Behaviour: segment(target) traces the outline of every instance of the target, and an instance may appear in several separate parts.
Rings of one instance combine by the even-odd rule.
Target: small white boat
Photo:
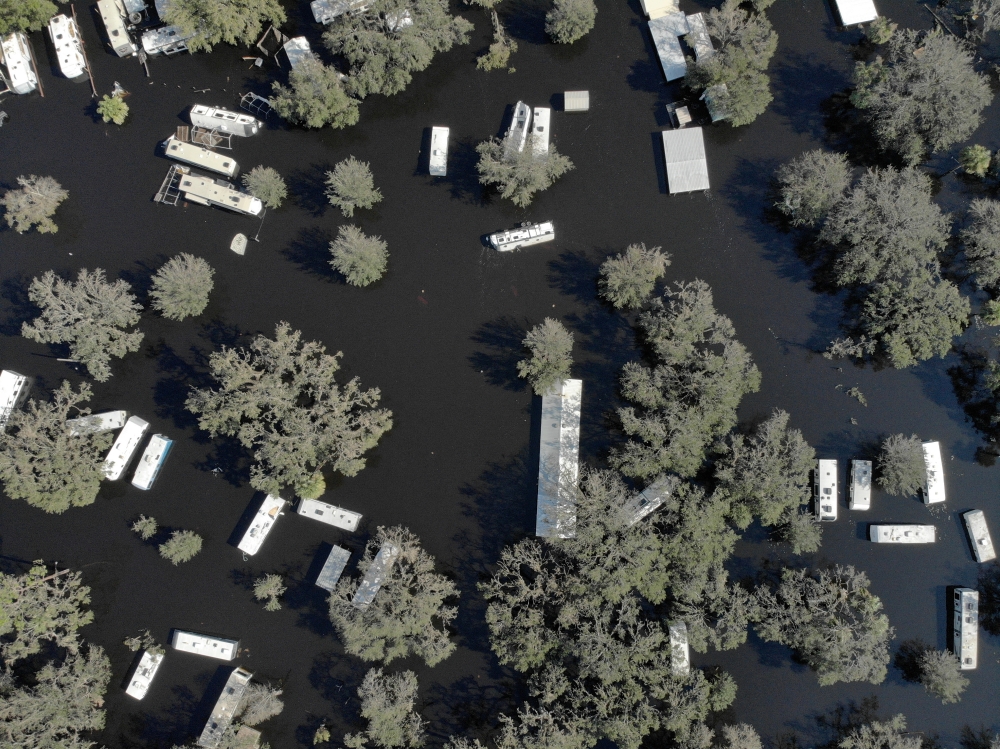
[[[936,528],[932,525],[906,524],[874,524],[869,527],[869,537],[872,542],[881,543],[909,544],[932,543],[936,541]]]
[[[139,462],[138,466],[133,476],[132,485],[143,490],[149,490],[156,479],[171,449],[173,441],[161,434],[155,434],[151,439]]]
[[[80,78],[86,75],[87,69],[80,32],[75,20],[63,14],[57,14],[50,19],[48,27],[50,37],[54,46],[60,70],[64,76],[70,79]]]
[[[247,238],[243,233],[238,233],[233,238],[230,245],[230,250],[241,256],[245,254],[247,243]]]
[[[554,240],[554,226],[552,222],[542,222],[544,223],[532,224],[526,223],[515,229],[499,232],[489,235],[489,242],[494,249],[504,252],[547,242]]]
[[[145,650],[126,690],[127,695],[140,700],[144,698],[157,671],[162,662],[164,656],[161,652],[155,655]]]
[[[37,80],[32,62],[28,39],[24,33],[16,32],[0,39],[0,60],[8,70],[8,84],[11,91],[16,94],[27,94],[37,89]]]

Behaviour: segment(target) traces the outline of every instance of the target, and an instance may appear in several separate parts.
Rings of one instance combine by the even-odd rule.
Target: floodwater
[[[263,728],[274,749],[309,745],[319,720],[330,720],[336,736],[360,728],[351,696],[367,668],[343,652],[326,619],[324,596],[311,584],[331,542],[358,552],[377,525],[402,524],[412,529],[463,589],[454,655],[433,670],[408,661],[421,680],[421,709],[435,743],[452,733],[484,731],[523,697],[521,682],[492,658],[475,583],[506,545],[533,531],[538,405],[514,374],[524,330],[549,315],[560,318],[577,334],[575,375],[584,378],[583,455],[596,464],[607,454],[619,366],[637,355],[628,321],[596,302],[594,278],[601,259],[635,241],[662,246],[674,256],[669,280],[706,279],[761,369],[764,385],[740,409],[745,423],[783,407],[821,455],[846,461],[891,431],[942,441],[949,500],[931,513],[917,501],[876,494],[866,515],[841,510],[814,562],[855,564],[868,572],[901,641],[917,638],[944,648],[947,632],[946,586],[974,585],[977,573],[957,513],[978,506],[996,523],[998,473],[973,459],[981,438],[966,421],[947,374],[954,357],[902,372],[857,368],[816,355],[835,334],[842,300],[813,290],[810,269],[796,253],[796,239],[765,220],[767,179],[778,164],[828,137],[823,104],[848,85],[859,33],[837,31],[829,6],[819,0],[780,0],[769,12],[781,40],[771,69],[776,101],[752,127],[708,129],[706,145],[713,189],[707,194],[666,196],[658,132],[667,126],[664,105],[682,95],[678,84],[664,84],[636,2],[600,2],[596,31],[569,50],[546,44],[541,30],[546,3],[509,1],[501,9],[520,45],[513,74],[476,72],[473,57],[489,43],[487,14],[462,6],[478,27],[472,43],[441,56],[402,95],[364,102],[359,125],[346,131],[306,132],[271,122],[265,133],[235,143],[233,155],[244,169],[265,163],[287,176],[294,198],[269,215],[243,258],[227,250],[234,233],[256,234],[261,222],[198,206],[166,207],[150,202],[169,166],[157,149],[194,102],[234,107],[239,92],[266,92],[274,63],[255,71],[235,48],[150,63],[150,79],[135,61],[104,54],[89,8],[77,6],[100,93],[109,93],[116,79],[130,92],[131,120],[122,128],[95,121],[89,87],[53,75],[51,47],[33,35],[46,95],[3,99],[11,121],[0,130],[0,183],[9,188],[18,174],[54,175],[69,191],[54,237],[2,231],[2,366],[36,376],[44,389],[82,376],[53,350],[18,337],[20,322],[32,313],[23,293],[30,278],[50,268],[65,274],[97,266],[130,281],[144,298],[151,272],[182,250],[206,257],[216,269],[216,287],[205,315],[179,324],[145,313],[143,350],[116,363],[111,381],[95,385],[94,409],[127,408],[176,442],[154,489],[143,493],[123,481],[104,486],[95,505],[54,517],[10,500],[0,506],[0,556],[9,563],[40,558],[83,570],[96,619],[82,634],[109,652],[114,669],[102,742],[112,749],[179,744],[199,731],[226,672],[215,662],[170,651],[145,701],[134,702],[121,689],[133,659],[120,640],[147,627],[163,643],[175,627],[241,638],[239,664],[285,688],[286,710]],[[233,531],[259,498],[248,485],[246,455],[197,431],[182,405],[189,386],[204,382],[205,358],[213,348],[274,327],[282,319],[343,355],[343,375],[379,387],[396,423],[357,478],[333,480],[324,499],[365,514],[362,530],[352,536],[286,512],[257,556],[245,560],[233,544]],[[724,720],[752,722],[770,742],[791,731],[807,746],[829,739],[819,720],[839,708],[875,695],[882,716],[905,712],[911,727],[954,745],[963,726],[992,725],[1000,682],[997,641],[982,634],[979,666],[960,705],[943,706],[892,670],[885,684],[824,687],[783,648],[751,640],[736,652],[694,655],[696,666],[722,665],[735,675],[740,693]],[[501,131],[516,99],[546,106],[563,90],[590,89],[591,112],[553,115],[554,142],[577,166],[525,212],[480,191],[474,173],[474,144]],[[365,231],[383,236],[391,252],[388,276],[369,289],[348,288],[329,268],[326,246],[344,219],[322,197],[323,172],[350,154],[370,162],[385,201],[354,219]],[[154,516],[165,529],[191,528],[206,538],[198,558],[175,569],[128,530],[138,513]],[[483,248],[481,236],[527,219],[556,221],[558,241],[502,257]],[[880,548],[864,540],[868,521],[929,522],[939,527],[934,547]],[[249,582],[264,572],[282,572],[290,581],[283,611],[268,614],[250,597]],[[731,564],[735,576],[751,573],[763,559],[783,561],[783,551],[751,530]],[[451,126],[449,177],[435,180],[425,174],[431,125]],[[931,17],[916,3],[880,0],[879,9],[905,26],[926,26]],[[320,44],[304,1],[287,24]],[[939,197],[950,210],[961,203],[966,186],[947,177]],[[996,149],[997,130],[986,125],[974,140]],[[867,408],[844,394],[853,385],[865,392]]]

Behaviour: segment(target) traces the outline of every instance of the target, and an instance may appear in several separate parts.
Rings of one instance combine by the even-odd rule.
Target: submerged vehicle
[[[849,504],[849,510],[869,510],[871,505],[872,461],[864,460],[852,460],[850,471]]]
[[[173,445],[173,441],[161,434],[155,434],[151,439],[139,462],[133,477],[132,485],[144,490],[149,490],[157,477]]]
[[[837,480],[838,464],[837,460],[825,459],[819,459],[814,472],[814,512],[819,521],[836,521],[838,512],[838,497]]]
[[[911,544],[924,543],[933,543],[936,539],[936,528],[932,525],[908,524],[872,524],[869,528],[869,536],[871,541],[877,543]]]
[[[128,420],[109,452],[103,468],[106,477],[110,480],[119,480],[133,458],[143,437],[149,426],[148,422],[136,416],[132,416]]]
[[[238,163],[230,156],[224,155],[195,144],[182,142],[172,135],[164,142],[165,154],[170,158],[233,178],[238,173]]]

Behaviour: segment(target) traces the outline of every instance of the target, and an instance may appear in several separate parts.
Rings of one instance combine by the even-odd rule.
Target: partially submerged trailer
[[[137,54],[138,48],[129,35],[126,24],[127,12],[121,0],[98,0],[96,7],[104,25],[111,48],[119,57],[127,57]]]

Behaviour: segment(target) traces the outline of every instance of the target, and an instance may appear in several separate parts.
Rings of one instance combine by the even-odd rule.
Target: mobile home
[[[30,384],[29,379],[25,376],[10,370],[1,370],[0,375],[0,431],[4,428],[14,410],[18,408],[27,396]]]
[[[872,524],[869,528],[869,537],[872,542],[878,543],[911,544],[933,543],[936,539],[936,528],[932,525],[906,524]]]
[[[690,673],[690,658],[687,625],[683,622],[669,625],[668,629],[671,649],[671,670],[674,675],[685,676]]]
[[[539,107],[533,109],[532,126],[531,130],[533,149],[536,155],[547,154],[549,149],[550,130],[551,108]]]
[[[148,422],[136,416],[132,416],[128,420],[109,452],[104,465],[105,476],[110,480],[119,480],[131,461],[143,437],[149,426]]]
[[[203,168],[230,178],[234,178],[238,171],[238,164],[232,157],[215,152],[195,144],[181,142],[172,135],[164,142],[165,154],[169,157],[178,161]]]
[[[953,607],[953,642],[952,649],[955,655],[959,657],[961,670],[972,670],[977,667],[978,647],[978,613],[979,593],[975,589],[959,587],[954,590]]]
[[[243,698],[252,677],[251,673],[241,668],[236,668],[229,676],[206,724],[196,743],[204,749],[213,749],[219,744],[241,706]]]
[[[817,461],[817,465],[814,474],[814,511],[819,521],[836,521],[838,508],[838,494],[837,479],[838,465],[836,460],[822,459]]]
[[[37,89],[37,79],[32,62],[28,39],[23,32],[14,32],[5,37],[0,38],[0,60],[5,66],[8,73],[7,82],[11,91],[16,94],[27,94]]]
[[[940,445],[937,441],[922,442],[922,447],[926,473],[923,491],[923,500],[925,504],[943,503],[946,499]]]
[[[87,66],[83,51],[82,41],[78,27],[74,19],[63,14],[57,14],[49,20],[48,29],[51,40],[53,44],[61,73],[66,77],[70,79],[82,78],[87,72]]]
[[[307,60],[317,60],[306,37],[300,36],[289,39],[283,46],[286,55],[293,70]]]
[[[127,57],[137,54],[137,47],[128,34],[125,22],[127,17],[127,12],[121,0],[98,0],[96,6],[106,30],[110,46],[119,57]]]
[[[564,379],[556,382],[543,396],[540,434],[536,521],[536,537],[569,538],[575,536],[576,508],[576,496],[579,466],[580,425],[582,401],[582,379]]]
[[[143,32],[141,40],[143,49],[150,56],[162,54],[168,56],[188,51],[187,41],[194,35],[183,32],[178,26],[166,26]]]
[[[205,105],[193,105],[190,115],[191,124],[210,130],[216,130],[242,137],[248,137],[256,134],[260,130],[261,122],[248,115],[236,113],[225,109],[209,107]]]
[[[128,413],[124,410],[116,410],[89,415],[74,419],[67,420],[66,424],[70,427],[72,437],[85,433],[96,433],[120,429],[125,425]]]
[[[147,650],[143,652],[139,663],[135,670],[126,690],[126,694],[136,699],[140,700],[144,698],[156,673],[162,662],[164,656],[162,652],[154,654]]]
[[[372,602],[385,580],[388,576],[395,561],[400,552],[399,548],[393,544],[386,542],[380,549],[364,576],[352,600],[352,605],[360,609],[366,609]]]
[[[348,550],[338,546],[333,546],[318,576],[315,585],[330,592],[334,591],[345,569],[350,557],[350,553]]]
[[[870,510],[871,500],[872,461],[864,460],[852,460],[850,471],[849,508],[853,510]]]
[[[156,479],[171,449],[173,441],[161,434],[155,434],[151,439],[139,462],[138,466],[133,476],[132,485],[143,490],[149,490]]]
[[[264,540],[270,532],[286,502],[282,498],[272,495],[267,495],[251,524],[238,545],[240,550],[250,555],[255,555],[259,550]]]

